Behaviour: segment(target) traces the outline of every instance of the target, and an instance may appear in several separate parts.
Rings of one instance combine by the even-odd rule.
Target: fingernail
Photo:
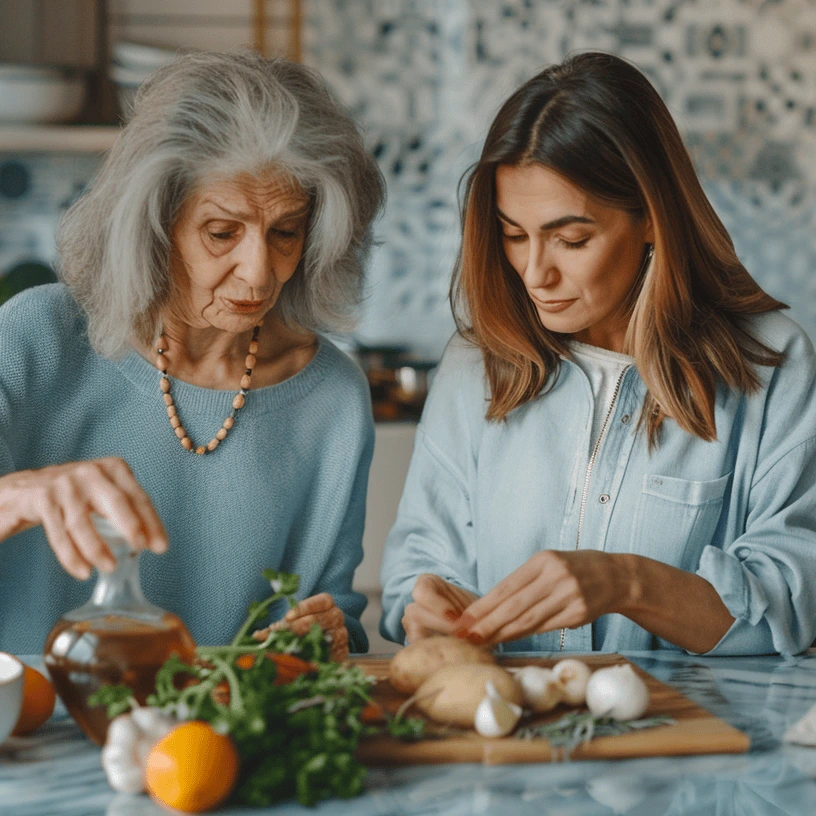
[[[453,632],[458,638],[463,639],[469,639],[469,634],[467,629],[460,629]]]
[[[452,622],[459,620],[460,615],[451,609],[447,609],[444,613],[446,619]]]
[[[81,567],[78,571],[80,580],[86,580],[91,577],[92,572],[92,568],[85,566],[87,567]]]
[[[471,633],[467,635],[467,639],[472,645],[477,646],[482,646],[485,642],[485,638],[480,635],[476,633]]]
[[[152,551],[158,554],[162,554],[166,552],[168,548],[168,542],[163,539],[159,538],[153,540]]]
[[[472,615],[467,613],[463,613],[459,618],[459,629],[470,629],[476,622],[476,618]]]

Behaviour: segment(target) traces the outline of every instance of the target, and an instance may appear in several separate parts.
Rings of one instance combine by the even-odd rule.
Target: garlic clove
[[[144,792],[144,774],[142,770],[131,766],[121,765],[106,771],[107,780],[111,788],[119,793],[138,794]]]
[[[584,705],[586,698],[586,690],[589,679],[592,672],[588,665],[574,658],[567,658],[556,663],[552,670],[563,689],[563,701],[569,705],[576,706]]]
[[[101,752],[101,763],[110,787],[117,792],[126,793],[141,793],[144,788],[143,769],[134,764],[132,747],[122,744],[108,742]]]
[[[628,720],[640,718],[647,710],[649,699],[649,691],[643,680],[635,673],[629,664],[600,669],[593,672],[588,681],[586,693],[586,704],[595,718],[608,717],[617,720]]]
[[[161,739],[180,723],[174,717],[164,714],[160,708],[154,707],[140,707],[132,711],[131,717],[136,726],[140,729],[143,735],[151,739],[155,742]]]
[[[488,681],[486,685],[486,695],[477,708],[474,718],[474,728],[480,735],[488,737],[502,737],[512,732],[521,716],[522,712],[521,707],[504,699],[498,692],[492,682]]]
[[[129,748],[133,746],[140,737],[140,730],[134,722],[129,714],[120,714],[111,721],[109,725],[106,737],[106,745],[120,745]]]
[[[526,704],[532,711],[539,713],[548,711],[555,707],[563,699],[563,689],[556,676],[552,670],[536,666],[526,666],[516,672],[515,677],[521,688]]]

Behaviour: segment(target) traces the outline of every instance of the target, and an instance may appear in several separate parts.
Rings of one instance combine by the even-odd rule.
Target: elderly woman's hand
[[[287,628],[300,636],[305,635],[316,622],[331,640],[331,659],[342,663],[349,655],[349,635],[346,627],[344,614],[335,604],[332,596],[327,593],[321,593],[302,600],[281,620],[253,633],[253,638],[260,641],[265,639],[271,631]]]
[[[452,584],[434,574],[421,574],[416,580],[412,594],[413,602],[406,606],[402,622],[409,643],[440,634],[450,634],[457,627],[460,614],[479,597],[473,593]]]
[[[91,514],[96,513],[107,518],[123,532],[135,550],[147,548],[157,553],[165,552],[168,545],[166,532],[148,496],[137,482],[126,462],[120,458],[110,457],[11,473],[0,478],[0,539],[41,524],[51,547],[63,568],[74,577],[83,580],[90,577],[92,566],[104,572],[114,570],[115,559],[92,523]]]

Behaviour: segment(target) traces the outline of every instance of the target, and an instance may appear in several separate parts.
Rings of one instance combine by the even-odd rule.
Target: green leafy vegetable
[[[407,718],[396,717],[387,719],[386,728],[388,734],[396,738],[406,741],[416,741],[425,738],[426,734],[426,725],[425,721],[419,718]]]
[[[302,637],[287,629],[273,630],[260,643],[251,635],[276,601],[285,600],[294,607],[299,576],[265,569],[262,576],[272,584],[273,594],[262,601],[251,604],[246,621],[228,646],[197,648],[195,665],[188,665],[174,655],[157,672],[154,692],[146,701],[181,720],[200,719],[209,722],[218,732],[232,735],[241,758],[241,771],[232,802],[261,808],[294,796],[306,806],[330,797],[350,798],[362,792],[365,768],[354,758],[361,736],[385,731],[401,738],[418,739],[424,726],[419,720],[389,721],[377,727],[361,723],[361,711],[371,700],[370,693],[376,681],[358,668],[330,662],[330,647],[321,628],[316,624]],[[98,704],[109,706],[109,717],[128,709],[132,693],[126,687],[106,687],[97,693]]]
[[[129,687],[122,685],[108,686],[103,686],[88,698],[88,704],[91,706],[107,706],[108,710],[108,717],[112,719],[117,716],[130,710],[135,703],[132,691]]]

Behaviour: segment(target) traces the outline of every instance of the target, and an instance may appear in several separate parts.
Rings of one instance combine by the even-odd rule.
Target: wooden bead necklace
[[[183,449],[198,455],[203,455],[214,451],[226,437],[229,431],[233,427],[237,412],[244,406],[246,396],[250,389],[252,371],[257,361],[256,356],[258,349],[257,337],[262,323],[258,323],[254,328],[245,362],[246,370],[240,381],[240,390],[235,395],[232,402],[232,411],[214,437],[205,445],[195,446],[182,425],[171,392],[171,384],[167,371],[167,361],[164,355],[168,345],[163,334],[159,336],[156,349],[157,354],[156,366],[160,374],[160,387],[170,424]]]

